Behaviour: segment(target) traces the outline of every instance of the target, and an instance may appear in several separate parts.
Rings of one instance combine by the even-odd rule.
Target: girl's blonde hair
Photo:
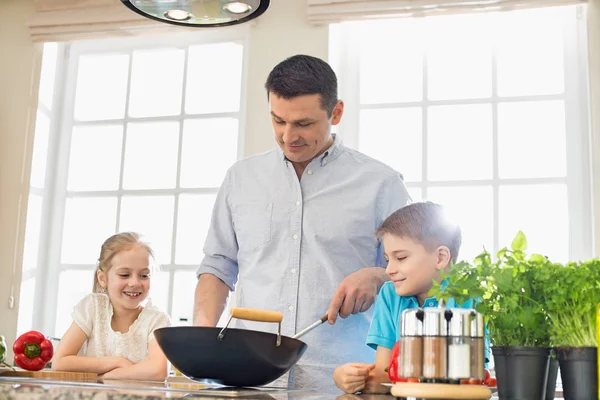
[[[112,265],[112,260],[116,254],[122,251],[126,251],[138,246],[146,249],[151,257],[154,258],[154,254],[148,243],[143,240],[140,234],[133,232],[121,232],[109,237],[102,245],[100,255],[97,266],[94,272],[93,293],[101,293],[105,292],[98,279],[98,271],[101,271],[106,274]]]

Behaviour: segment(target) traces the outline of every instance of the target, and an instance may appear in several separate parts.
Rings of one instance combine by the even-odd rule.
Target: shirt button
[[[294,267],[292,270],[291,268],[291,273],[294,274],[296,273],[296,269]]]
[[[297,201],[296,204],[296,206],[299,206],[300,205],[300,201]]]
[[[294,240],[298,239],[298,235],[296,234],[294,234],[293,237],[293,239],[296,239]]]
[[[312,175],[313,171],[312,173],[312,170],[309,170],[307,171],[308,175]]]
[[[430,302],[428,305],[428,306],[433,307],[434,306],[433,302]]]
[[[288,307],[289,311],[293,311],[294,310],[294,306],[291,305]]]

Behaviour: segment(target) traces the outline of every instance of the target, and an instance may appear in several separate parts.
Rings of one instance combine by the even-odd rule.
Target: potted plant
[[[565,265],[555,264],[539,271],[536,286],[539,286],[539,296],[543,301],[548,316],[550,339],[556,350],[562,378],[564,395],[566,400],[590,399],[598,397],[598,380],[596,318],[597,307],[600,302],[600,260],[596,259],[582,262],[571,262]]]
[[[531,283],[537,271],[550,262],[547,258],[536,254],[526,257],[527,240],[523,232],[518,232],[509,248],[504,248],[498,252],[496,262],[486,250],[475,258],[472,264],[464,261],[453,265],[448,273],[442,275],[447,285],[434,284],[431,294],[446,301],[451,297],[461,304],[471,298],[481,299],[476,306],[476,310],[485,316],[487,328],[492,345],[499,395],[502,400],[518,399],[541,400],[545,399],[549,363],[551,351],[547,317],[543,305],[537,300]]]

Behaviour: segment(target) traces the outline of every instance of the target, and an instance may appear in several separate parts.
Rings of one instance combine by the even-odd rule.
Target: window
[[[332,25],[330,31],[330,59],[340,78],[340,95],[346,104],[346,112],[338,130],[346,144],[386,163],[403,174],[413,200],[431,200],[445,204],[463,228],[463,246],[459,258],[471,258],[485,247],[494,253],[501,247],[509,245],[519,229],[528,236],[530,251],[544,254],[558,261],[592,257],[592,241],[587,112],[587,84],[584,6],[509,12],[346,23]]]
[[[196,270],[203,256],[202,250],[216,194],[227,170],[241,154],[246,37],[246,26],[217,34],[213,32],[84,42],[53,46],[60,54],[55,65],[57,77],[42,75],[42,85],[56,81],[55,102],[60,106],[43,115],[57,128],[51,132],[48,171],[53,171],[52,184],[47,190],[50,201],[47,209],[30,208],[29,217],[47,217],[47,236],[36,248],[47,249],[47,258],[30,263],[43,266],[39,273],[45,284],[33,289],[43,302],[33,306],[33,324],[60,338],[71,323],[71,309],[82,297],[91,292],[93,275],[102,242],[117,231],[136,231],[142,233],[153,247],[161,270],[153,275],[150,296],[154,304],[169,313],[174,324],[191,324]],[[28,226],[27,232],[37,232]]]

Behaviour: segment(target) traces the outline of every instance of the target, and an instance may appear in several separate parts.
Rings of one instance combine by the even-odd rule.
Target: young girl
[[[142,241],[138,234],[127,232],[116,234],[107,239],[102,246],[94,278],[93,292],[85,297],[76,305],[72,314],[74,321],[62,338],[55,353],[52,365],[54,369],[59,371],[94,372],[102,375],[106,379],[165,380],[168,373],[168,361],[153,336],[154,329],[169,326],[170,322],[168,315],[152,306],[149,301],[143,305],[150,289],[150,276],[153,253],[148,244]]]

